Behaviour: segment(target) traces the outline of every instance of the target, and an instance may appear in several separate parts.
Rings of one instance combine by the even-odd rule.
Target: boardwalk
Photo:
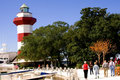
[[[29,78],[36,78],[40,77],[41,72],[56,73],[56,77],[58,77],[60,78],[55,79],[49,78],[44,79],[47,80],[85,80],[84,78],[84,74],[82,69],[73,69],[70,71],[58,69],[59,70],[54,70],[48,69],[50,70],[44,69],[39,69],[41,70],[36,69],[35,70],[28,72],[24,73],[26,74],[22,73],[5,75],[1,75],[1,80],[25,80]],[[104,72],[105,71],[101,70],[100,71],[99,79],[97,79],[97,80],[116,80],[120,80],[120,76],[116,76],[112,77],[110,75],[110,69],[108,72],[108,77],[106,77],[108,78],[104,77]],[[92,80],[96,80],[94,75],[90,75],[90,71],[88,71],[88,79],[86,80]],[[64,79],[60,79],[61,76],[61,78],[62,78]]]

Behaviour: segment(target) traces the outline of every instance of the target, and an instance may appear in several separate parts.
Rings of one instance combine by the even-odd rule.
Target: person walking
[[[102,66],[102,67],[104,70],[104,77],[108,77],[108,72],[109,66],[107,62],[106,61],[105,59],[104,62]]]
[[[95,62],[93,67],[95,75],[95,79],[99,78],[99,67],[96,62]]]
[[[91,61],[90,62],[89,66],[90,68],[90,75],[94,74],[93,71],[93,65]]]
[[[95,62],[96,62],[96,66],[97,64],[100,69],[100,63],[97,59]],[[98,74],[101,74],[99,72],[98,70]]]
[[[111,72],[111,76],[115,76],[115,64],[112,60],[111,58],[109,65],[109,67]]]
[[[84,61],[84,63],[82,67],[84,72],[84,76],[85,80],[87,80],[88,74],[88,69],[89,67],[86,61]]]

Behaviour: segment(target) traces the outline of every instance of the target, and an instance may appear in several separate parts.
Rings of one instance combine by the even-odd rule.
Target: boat
[[[44,80],[49,77],[50,79],[48,80],[52,80],[52,77],[57,73],[49,73],[43,72],[36,74],[34,70],[16,70],[18,71],[13,71],[6,73],[8,72],[4,73],[6,72],[0,74],[0,80]]]

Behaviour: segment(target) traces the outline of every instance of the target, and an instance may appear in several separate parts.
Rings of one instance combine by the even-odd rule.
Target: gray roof
[[[17,52],[7,52],[5,53],[0,53],[0,58],[8,58],[10,62],[13,61],[16,57],[17,56]]]
[[[25,4],[23,4],[20,8],[20,9],[25,8],[30,8]]]

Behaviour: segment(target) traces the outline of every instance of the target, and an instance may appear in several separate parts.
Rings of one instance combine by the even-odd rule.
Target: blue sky
[[[16,16],[17,13],[20,12],[19,7],[24,3],[30,8],[30,12],[32,12],[33,16],[34,17],[38,20],[37,21],[33,26],[33,30],[40,27],[40,26],[44,26],[50,24],[51,24],[56,21],[64,21],[71,25],[72,25],[77,21],[80,19],[81,15],[80,16],[80,11],[82,8],[91,7],[95,7],[108,8],[107,11],[107,12],[114,13],[120,13],[120,0],[0,0],[0,49],[2,43],[6,43],[7,45],[7,51],[17,51],[17,27],[13,24],[13,20]]]

